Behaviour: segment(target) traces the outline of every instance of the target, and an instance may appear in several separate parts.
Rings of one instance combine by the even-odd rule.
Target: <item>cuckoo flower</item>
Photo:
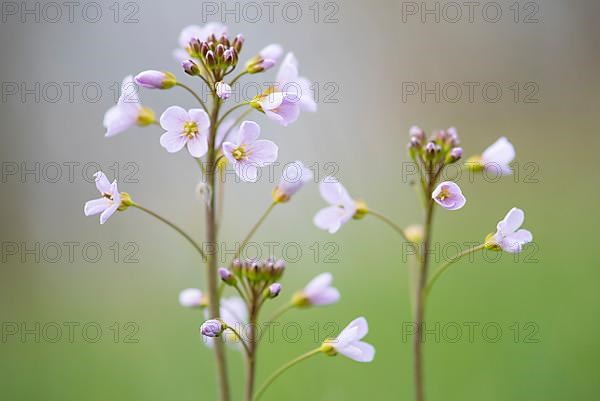
[[[328,355],[333,356],[339,353],[349,358],[359,362],[369,362],[373,361],[375,354],[375,349],[371,344],[361,341],[368,334],[368,325],[365,317],[359,317],[351,322],[335,339],[326,340],[321,347],[321,351]]]
[[[288,164],[284,169],[278,186],[273,190],[273,199],[277,202],[286,202],[306,184],[313,178],[311,170],[305,167],[302,162],[296,160],[296,162]]]
[[[251,106],[264,113],[269,119],[278,123],[284,126],[286,126],[296,121],[300,113],[300,108],[297,95],[293,93],[269,90],[265,93],[254,98],[250,103]]]
[[[470,170],[477,171],[486,170],[487,172],[498,175],[508,175],[512,174],[512,170],[510,164],[513,160],[515,156],[515,150],[513,145],[505,137],[501,137],[494,143],[484,150],[481,156],[473,156],[467,160],[466,165]]]
[[[141,106],[137,93],[137,89],[132,76],[125,77],[122,83],[120,96],[116,105],[112,107],[105,113],[103,123],[106,130],[105,136],[110,137],[119,134],[136,125],[145,126],[155,122],[153,111],[151,109]]]
[[[225,141],[222,147],[223,153],[227,159],[234,167],[237,175],[243,180],[249,182],[256,182],[258,178],[258,168],[274,163],[276,161],[278,153],[278,148],[276,144],[268,140],[258,140],[260,133],[260,127],[256,122],[250,121],[244,121],[241,125],[235,142]]]
[[[84,206],[84,215],[89,216],[100,214],[100,223],[103,224],[114,214],[121,205],[121,195],[118,190],[116,180],[111,184],[105,175],[101,172],[98,172],[94,175],[96,187],[103,197],[86,202]]]
[[[533,240],[531,232],[525,229],[520,228],[524,221],[524,214],[523,210],[513,207],[497,225],[497,230],[495,234],[489,235],[486,242],[488,248],[496,249],[499,248],[504,251],[510,253],[517,253],[521,252],[523,246]]]
[[[212,319],[204,322],[201,327],[201,331],[202,335],[211,338],[220,337],[224,330],[228,327],[220,321],[216,319]]]
[[[200,158],[207,152],[208,146],[208,130],[210,125],[210,121],[206,111],[199,109],[191,109],[187,111],[178,106],[172,106],[163,112],[160,118],[160,124],[167,132],[160,137],[160,143],[168,152],[173,153],[180,151],[186,145],[189,152],[193,157]]]
[[[314,112],[317,110],[317,105],[313,97],[313,93],[311,89],[311,83],[307,78],[299,76],[298,67],[298,61],[292,52],[289,52],[284,59],[278,72],[276,79],[279,90],[293,95],[293,101],[297,102],[301,109],[300,110]]]
[[[448,210],[457,210],[463,207],[466,202],[466,199],[463,195],[459,186],[455,183],[451,181],[446,181],[441,183],[436,187],[431,196],[438,204]]]
[[[189,308],[196,308],[203,307],[207,305],[207,301],[201,290],[194,288],[189,288],[181,291],[179,295],[179,302],[181,306]]]
[[[217,96],[222,99],[224,100],[228,99],[231,95],[232,93],[232,89],[230,85],[222,81],[220,81],[216,83],[215,87]]]
[[[329,305],[337,302],[340,298],[340,294],[338,290],[331,286],[333,276],[329,273],[322,273],[311,280],[304,288],[304,289],[296,293],[293,298],[292,303],[296,306],[300,307]]]
[[[512,174],[512,170],[510,164],[513,160],[515,156],[515,150],[513,145],[505,137],[501,137],[493,144],[486,149],[482,154],[480,163],[482,167],[490,172],[494,172],[500,175],[508,175]]]
[[[180,47],[174,50],[173,54],[176,59],[181,62],[190,57],[186,50],[189,44],[192,39],[199,39],[203,41],[207,39],[212,34],[219,37],[227,33],[227,27],[222,24],[214,22],[208,22],[205,26],[191,25],[184,28],[179,35],[178,43]]]
[[[326,177],[320,184],[319,188],[322,198],[331,205],[321,210],[314,216],[313,222],[316,226],[324,230],[328,230],[332,234],[338,231],[340,227],[354,217],[358,213],[358,208],[356,203],[350,196],[344,187],[334,177]]]

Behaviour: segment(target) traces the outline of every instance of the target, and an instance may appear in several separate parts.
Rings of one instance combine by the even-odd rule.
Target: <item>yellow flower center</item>
[[[188,121],[184,123],[183,131],[183,135],[190,139],[194,138],[198,133],[199,132],[198,130],[197,123],[193,121]]]
[[[442,188],[442,189],[438,196],[437,197],[440,201],[444,201],[446,199],[451,197],[451,195],[447,189],[446,188]]]
[[[233,150],[232,155],[234,159],[238,161],[243,159],[246,158],[247,158],[248,154],[244,146],[245,145],[241,145],[239,146]]]

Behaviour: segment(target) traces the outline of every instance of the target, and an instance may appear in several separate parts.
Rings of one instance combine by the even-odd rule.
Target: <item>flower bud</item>
[[[237,258],[232,261],[232,268],[234,273],[239,275],[241,271],[241,269],[243,265],[242,261],[238,258]]]
[[[234,47],[239,54],[241,51],[245,40],[242,34],[238,34],[234,39],[232,45],[233,49]]]
[[[153,110],[147,107],[143,107],[139,110],[138,114],[137,123],[140,126],[147,126],[155,122],[156,122],[156,120],[155,115]]]
[[[153,70],[149,70],[139,73],[135,78],[135,82],[140,86],[145,88],[154,89],[168,89],[173,87],[177,83],[176,78],[172,73],[168,72],[164,72]]]
[[[430,161],[434,159],[439,149],[437,145],[433,142],[428,142],[424,149],[425,153],[425,156],[424,154],[426,160]]]
[[[129,207],[134,205],[135,204],[132,199],[129,193],[125,192],[121,192],[120,194],[121,198],[121,202],[117,210],[120,211],[124,211]]]
[[[237,280],[235,276],[231,271],[226,268],[222,267],[221,266],[218,270],[219,274],[220,277],[223,282],[231,286],[235,286],[237,284]]]
[[[224,44],[218,44],[215,51],[216,58],[218,61],[222,61],[224,56],[225,48],[223,45]]]
[[[410,128],[409,133],[412,143],[413,139],[420,145],[425,141],[425,133],[422,129],[415,125]]]
[[[463,150],[459,147],[455,147],[450,150],[450,151],[446,157],[446,164],[450,164],[455,162],[459,160],[462,156]]]
[[[279,283],[274,283],[270,285],[267,290],[267,296],[270,298],[274,298],[278,296],[280,294],[281,290],[281,284]]]
[[[204,322],[201,327],[201,331],[202,335],[213,338],[221,336],[221,335],[227,327],[225,323],[217,319],[212,319]]]
[[[460,140],[458,136],[457,130],[455,127],[451,127],[446,130],[447,134],[447,141],[450,146],[455,147],[459,145],[460,144]]]
[[[220,81],[216,83],[215,87],[217,96],[223,100],[227,99],[231,96],[232,92],[231,86],[222,81]]]
[[[189,75],[194,76],[199,75],[200,71],[199,67],[194,61],[190,60],[185,60],[181,63],[185,73]]]
[[[281,259],[279,259],[274,263],[273,268],[273,275],[275,279],[279,279],[283,274],[285,269],[286,264],[285,260]]]
[[[216,65],[216,61],[214,53],[212,50],[210,50],[205,54],[206,64],[210,67]]]
[[[231,48],[228,48],[224,53],[223,57],[224,63],[228,65],[232,65],[235,64],[234,58],[234,54],[235,50]]]

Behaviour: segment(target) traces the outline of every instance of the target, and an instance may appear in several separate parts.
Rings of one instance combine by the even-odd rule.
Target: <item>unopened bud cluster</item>
[[[463,150],[459,147],[460,141],[455,128],[450,128],[446,130],[442,130],[435,132],[428,140],[424,131],[417,126],[410,128],[410,141],[408,147],[410,156],[416,161],[420,160],[424,165],[436,170],[444,165],[451,164],[459,160],[462,156]]]
[[[218,38],[213,33],[205,40],[195,38],[190,41],[187,50],[192,60],[184,61],[183,66],[185,72],[191,75],[198,75],[203,69],[207,70],[215,81],[220,81],[224,76],[235,68],[239,59],[239,54],[243,48],[244,39],[242,35],[238,35],[231,41],[225,34]],[[199,60],[199,64],[193,60]]]
[[[281,286],[278,282],[285,270],[285,261],[281,259],[277,260],[268,257],[266,260],[245,260],[235,259],[232,264],[232,271],[224,268],[219,269],[220,276],[223,282],[232,286],[237,286],[240,282],[242,287],[250,289],[254,294],[268,298],[274,298],[280,294]]]

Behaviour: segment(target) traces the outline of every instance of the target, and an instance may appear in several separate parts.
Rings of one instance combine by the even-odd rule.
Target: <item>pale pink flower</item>
[[[276,78],[277,86],[279,90],[293,96],[293,101],[298,103],[298,104],[303,111],[315,112],[317,109],[317,105],[314,99],[312,90],[311,89],[311,83],[307,78],[299,76],[298,67],[298,61],[292,52],[289,52],[282,62]]]
[[[141,106],[137,92],[137,88],[132,76],[125,77],[122,83],[120,96],[116,105],[112,107],[105,113],[103,123],[106,130],[105,136],[110,137],[119,134],[136,125],[147,125],[155,120],[152,111]]]
[[[295,295],[293,301],[295,305],[303,307],[304,306],[322,306],[332,304],[338,302],[340,298],[340,294],[338,290],[330,285],[332,284],[333,277],[331,273],[322,273],[314,278],[299,292]]]
[[[432,197],[436,203],[448,210],[457,210],[463,207],[466,203],[466,199],[463,194],[459,186],[455,183],[451,181],[446,181],[439,184],[432,193]]]
[[[300,108],[297,96],[296,94],[277,91],[274,92],[270,91],[265,94],[258,96],[252,100],[251,105],[264,113],[270,119],[284,126],[286,126],[294,122],[298,119],[300,112]]]
[[[510,164],[515,157],[516,152],[513,145],[505,137],[501,137],[493,144],[483,151],[481,158],[481,166],[491,173],[495,173],[499,175],[508,175],[512,174],[512,170]]]
[[[523,210],[513,207],[497,225],[497,230],[491,239],[492,242],[497,245],[506,252],[511,253],[517,253],[521,252],[523,246],[533,240],[532,233],[525,229],[521,229],[525,217]]]
[[[160,143],[168,152],[173,153],[180,151],[186,145],[189,152],[193,157],[200,158],[208,151],[208,130],[210,126],[210,120],[206,112],[201,109],[191,109],[187,111],[178,106],[171,106],[163,112],[160,118],[160,124],[167,132],[160,137]]]
[[[319,184],[320,193],[323,198],[330,206],[320,210],[315,216],[313,221],[316,226],[333,234],[338,231],[341,226],[351,220],[357,211],[357,207],[356,203],[350,196],[345,188],[334,177],[327,177]]]
[[[281,46],[277,44],[270,44],[261,50],[258,55],[250,59],[246,64],[246,71],[252,74],[263,72],[273,67],[277,62],[281,56],[283,52],[283,50]]]
[[[375,354],[375,349],[371,344],[361,341],[368,333],[368,323],[364,317],[359,317],[348,324],[335,339],[324,341],[322,348],[323,352],[332,355],[339,353],[353,360],[360,362],[369,362],[373,361]]]
[[[293,163],[289,163],[284,169],[279,184],[275,189],[273,195],[277,201],[283,202],[288,200],[301,189],[304,185],[312,180],[313,176],[312,171],[304,166],[304,164],[300,161],[296,161]]]
[[[102,196],[101,198],[86,202],[84,206],[84,215],[89,216],[100,214],[100,224],[104,224],[117,210],[121,205],[121,196],[118,190],[116,180],[111,184],[105,175],[99,171],[94,175],[96,187]]]
[[[278,148],[276,144],[268,140],[258,140],[260,133],[260,127],[255,121],[244,121],[241,125],[237,136],[237,140],[232,142],[227,141],[222,144],[223,153],[227,159],[234,167],[237,175],[243,180],[249,182],[256,182],[258,179],[258,172],[259,168],[273,163],[277,160]]]

